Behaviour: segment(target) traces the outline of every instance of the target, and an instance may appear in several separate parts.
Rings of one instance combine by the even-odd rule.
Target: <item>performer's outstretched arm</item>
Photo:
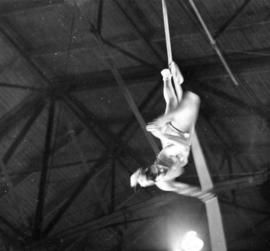
[[[195,197],[199,199],[204,201],[214,197],[215,195],[210,191],[202,191],[200,188],[193,186],[180,182],[178,182],[174,180],[170,181],[160,181],[156,182],[156,186],[160,189],[164,191],[169,191],[174,192],[181,195],[187,195],[185,196]]]

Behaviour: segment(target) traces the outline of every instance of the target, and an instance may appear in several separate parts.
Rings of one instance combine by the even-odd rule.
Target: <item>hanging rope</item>
[[[167,9],[166,1],[164,0],[162,0],[162,6],[163,16],[164,26],[165,34],[166,44],[167,52],[168,62],[168,66],[170,66],[173,60],[172,57],[172,53],[170,37],[169,24]]]
[[[211,246],[213,251],[226,251],[226,244],[224,234],[222,219],[219,206],[218,201],[216,196],[211,196],[212,194],[206,192],[213,190],[213,184],[210,176],[205,158],[198,138],[195,130],[192,139],[192,151],[195,165],[202,191],[202,193],[205,192],[210,195],[202,198],[198,197],[200,199],[204,202],[206,209],[208,223],[210,236]],[[164,25],[166,42],[167,53],[168,59],[168,63],[169,69],[172,62],[172,54],[169,27],[167,8],[165,0],[162,0],[162,5]],[[192,194],[189,195],[192,196]]]

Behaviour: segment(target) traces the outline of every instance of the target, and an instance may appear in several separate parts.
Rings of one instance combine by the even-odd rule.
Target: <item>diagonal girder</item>
[[[43,233],[43,236],[47,236],[52,230],[77,197],[87,184],[90,179],[94,176],[95,172],[95,171],[99,166],[104,164],[105,161],[107,161],[108,154],[111,154],[111,150],[109,147],[109,152],[106,152],[102,155],[100,160],[96,162],[94,166],[91,169],[85,176],[76,189],[75,189],[70,198],[65,201],[53,218],[48,224]],[[78,104],[73,104],[69,102],[74,102],[75,98],[73,96],[72,100],[70,100],[66,97],[62,97],[62,98],[65,102],[71,109],[78,118],[88,127],[90,131],[94,128],[90,127],[89,126],[89,120],[78,114],[78,113],[80,109],[83,109],[83,112],[86,118],[90,115],[91,119],[91,123],[98,123],[97,121],[89,111],[81,104],[77,101]],[[106,131],[109,135],[119,142],[119,139],[116,139],[115,135],[114,135],[101,125],[97,125],[102,127],[102,129]],[[133,156],[134,155],[127,150],[128,149],[122,149],[129,154]],[[76,107],[77,105],[80,106],[79,110]]]
[[[156,49],[148,39],[141,31],[138,27],[136,23],[131,17],[128,13],[133,12],[133,9],[127,4],[126,3],[125,8],[120,4],[118,0],[114,0],[112,1],[125,18],[132,28],[133,30],[142,40],[146,46],[146,47],[150,49],[150,50],[160,62],[164,64],[165,61],[164,60],[160,52],[161,51],[156,50]]]
[[[7,164],[10,159],[13,155],[17,148],[21,143],[27,133],[28,132],[35,121],[40,114],[44,106],[44,102],[43,100],[39,100],[41,101],[35,105],[32,112],[33,112],[32,114],[27,121],[18,135],[17,135],[15,139],[6,151],[2,158],[4,164]]]
[[[122,151],[134,159],[139,165],[140,166],[144,166],[145,162],[138,156],[135,156],[132,152],[132,151],[128,145],[123,143],[121,139],[118,138],[118,136],[111,132],[109,128],[107,128],[105,124],[100,123],[96,117],[85,105],[75,98],[76,97],[70,96],[71,97],[64,96],[62,98],[67,105],[79,119],[91,132],[93,128],[97,128],[98,129],[100,133],[106,134],[106,139],[102,141],[103,145],[108,143],[108,139],[113,143],[121,149],[118,150]],[[112,151],[114,149],[109,146],[109,151]],[[105,145],[106,148],[108,148],[108,145]]]
[[[48,6],[52,6],[56,4],[61,4],[65,2],[64,0],[32,0],[30,1],[15,1],[17,2],[11,1],[6,1],[2,3],[0,3],[0,16],[5,15],[13,14],[14,12],[25,11],[30,11],[36,8],[40,8]]]
[[[215,51],[220,61],[224,67],[225,70],[229,76],[232,81],[234,85],[238,86],[239,85],[238,81],[235,76],[227,62],[227,61],[224,56],[216,42],[211,33],[209,29],[201,15],[194,1],[193,0],[189,0],[189,3],[196,17],[207,37],[210,43],[210,44]]]
[[[127,87],[123,78],[109,53],[106,49],[102,40],[100,36],[96,31],[92,30],[99,48],[100,53],[104,56],[105,60],[104,61],[109,68],[114,78],[115,79],[120,91],[125,99],[130,109],[134,115],[141,128],[148,143],[154,153],[156,154],[159,152],[159,148],[156,142],[150,133],[146,131],[146,125],[145,121],[140,112],[135,102],[131,93]]]
[[[103,14],[104,4],[104,0],[98,0],[97,12],[96,21],[96,26],[98,31],[101,32],[103,23]]]
[[[53,83],[49,80],[43,71],[39,68],[34,60],[29,56],[27,47],[24,42],[24,40],[15,30],[7,19],[1,19],[0,32],[0,33],[6,42],[14,49],[15,49],[18,54],[21,58],[25,60],[25,62],[29,65],[30,69],[34,75],[38,77],[41,81],[48,89],[53,87]]]
[[[225,21],[223,25],[214,33],[213,37],[217,40],[233,22],[245,9],[247,6],[251,1],[252,0],[245,0],[242,4],[232,15],[229,19]]]
[[[10,83],[0,82],[0,87],[2,88],[17,89],[29,91],[44,92],[44,89],[38,88],[33,86],[23,85],[14,84]]]
[[[24,119],[28,114],[31,109],[36,106],[43,97],[42,95],[35,95],[31,94],[27,96],[26,96],[19,104],[15,106],[9,111],[0,118],[0,139],[12,128],[20,121]]]
[[[47,225],[44,230],[42,234],[43,237],[47,236],[54,228],[59,221],[63,216],[64,214],[69,208],[77,197],[85,187],[88,184],[89,180],[93,177],[95,173],[100,167],[106,163],[107,159],[107,153],[106,153],[101,156],[101,157],[92,167],[88,172],[82,179],[78,186],[75,188],[70,197],[66,200],[52,219]]]
[[[47,177],[48,170],[50,166],[50,160],[52,148],[52,142],[51,144],[52,138],[54,125],[55,103],[54,98],[51,98],[50,100],[47,127],[45,142],[44,152],[43,159],[43,164],[40,177],[39,185],[39,189],[36,208],[35,216],[34,221],[34,225],[32,235],[33,239],[39,239],[41,236],[41,231],[43,220],[43,211],[45,200]]]
[[[247,102],[238,98],[234,97],[227,93],[223,91],[209,85],[201,85],[200,87],[200,91],[207,92],[213,94],[221,99],[222,99],[235,105],[240,109],[247,111],[247,112],[263,118],[269,121],[269,113],[270,109],[265,106],[266,107],[260,107],[262,108],[250,104]]]
[[[5,249],[2,251],[12,250],[13,248],[13,247],[19,250],[20,249],[22,249],[23,243],[23,241],[19,240],[17,240],[19,239],[15,237],[17,236],[12,236],[5,231],[4,229],[0,228],[0,234],[2,243],[4,241],[9,244],[12,249]],[[3,246],[3,243],[2,244]],[[2,249],[2,246],[1,247]]]
[[[5,225],[9,229],[19,238],[17,239],[22,239],[22,240],[26,238],[25,232],[24,234],[20,229],[17,228],[11,223],[6,219],[1,216],[0,215],[0,220],[1,224]]]
[[[105,71],[90,73],[69,75],[65,76],[59,76],[54,79],[59,85],[65,87],[69,86],[69,91],[79,91],[100,89],[115,86],[115,81],[109,70],[103,70]],[[189,60],[182,60],[176,63],[181,66],[181,71],[188,72],[191,77],[192,75],[192,80],[201,81],[212,80],[221,78],[224,79],[228,77],[222,66],[213,56],[206,56],[208,57],[196,58]],[[254,51],[233,52],[225,54],[230,64],[236,74],[249,74],[269,72],[270,55],[261,57],[260,54],[265,50],[252,50]],[[151,83],[160,79],[160,75],[158,71],[154,69],[143,67],[145,66],[138,66],[136,67],[127,67],[118,69],[125,82],[129,85],[138,85]]]
[[[85,231],[89,232],[92,231],[96,231],[100,229],[108,227],[115,224],[123,224],[126,219],[127,215],[128,215],[129,220],[136,219],[144,217],[149,217],[158,216],[164,213],[168,207],[169,204],[174,202],[176,198],[174,194],[163,194],[138,203],[120,210],[117,210],[108,215],[106,215],[100,218],[88,221],[65,230],[55,234],[50,238],[42,240],[35,245],[39,245],[44,243],[50,239],[57,239],[61,236],[71,236],[80,234]]]

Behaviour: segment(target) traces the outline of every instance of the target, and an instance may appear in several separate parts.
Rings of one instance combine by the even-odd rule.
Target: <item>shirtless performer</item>
[[[200,98],[194,93],[188,92],[183,95],[181,85],[184,80],[178,66],[173,62],[170,66],[170,70],[166,69],[162,70],[163,82],[164,82],[163,93],[166,104],[165,114],[146,126],[146,130],[150,132],[161,141],[162,149],[159,153],[154,163],[149,167],[145,169],[141,168],[131,175],[130,180],[131,187],[135,187],[138,184],[143,187],[155,185],[162,190],[167,191],[172,191],[181,194],[191,195],[200,197],[201,191],[197,188],[174,180],[184,172],[183,167],[187,164],[190,151],[191,140],[198,114],[200,102]]]

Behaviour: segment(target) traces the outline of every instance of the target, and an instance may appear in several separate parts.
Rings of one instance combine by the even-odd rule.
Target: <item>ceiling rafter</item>
[[[22,240],[22,241],[26,239],[27,239],[27,237],[24,232],[20,231],[22,230],[16,227],[6,219],[1,216],[0,217],[0,222],[3,224],[14,233],[15,237],[16,235],[18,240]]]
[[[44,92],[44,89],[39,88],[32,86],[25,85],[21,85],[9,83],[0,82],[0,87],[3,88],[18,89],[22,90],[31,91]]]
[[[118,0],[114,0],[112,1],[125,18],[132,28],[132,29],[144,43],[146,45],[159,61],[160,62],[164,64],[165,63],[164,56],[162,51],[156,49],[152,43],[141,31],[137,25],[135,20],[132,19],[131,16],[135,17],[134,16],[133,9],[126,3],[124,8],[121,4],[120,4]]]
[[[31,94],[27,96],[19,103],[19,104],[15,106],[0,118],[0,138],[2,138],[9,130],[15,126],[22,120],[27,116],[30,114],[31,109],[37,105],[44,97],[41,95],[35,95]]]
[[[61,207],[53,218],[48,224],[43,233],[43,236],[47,236],[52,230],[73,202],[75,199],[80,193],[84,188],[90,179],[93,177],[96,166],[99,166],[105,162],[107,158],[106,157],[108,153],[106,151],[102,156],[100,161],[97,162],[85,176],[74,191],[71,196]],[[88,124],[89,120],[86,120],[78,114],[78,110],[77,108],[74,112],[74,113],[86,126],[90,126]],[[67,105],[73,109],[74,103],[73,106],[65,96],[63,99],[67,101]],[[89,116],[89,111],[85,111],[85,115]],[[83,109],[85,110],[81,104],[80,106],[80,110]],[[98,121],[95,119],[92,122],[96,123]],[[106,130],[111,136],[112,137],[113,135]],[[93,115],[90,115],[91,116],[93,120]],[[92,130],[92,126],[90,130],[91,132]],[[105,130],[105,127],[101,129]],[[74,101],[74,97],[72,100]],[[124,150],[127,151],[127,149]]]
[[[213,94],[219,98],[221,99],[229,102],[241,109],[246,111],[251,114],[262,117],[264,119],[269,123],[269,109],[267,106],[261,107],[256,106],[252,105],[245,101],[231,95],[223,91],[211,86],[207,84],[201,84],[200,87],[200,91],[207,92]]]
[[[245,0],[240,6],[240,7],[236,9],[234,13],[228,18],[214,34],[213,36],[216,41],[231,25],[237,18],[238,17],[242,14],[248,5],[251,1],[252,0]]]
[[[61,53],[66,53],[67,49],[61,45],[53,44],[48,44],[30,50],[29,53],[31,56],[36,57],[48,54]],[[172,36],[171,37],[172,41],[175,40],[185,40],[189,37],[193,37],[195,38],[201,35],[198,31],[198,29],[191,30],[187,30],[181,29],[181,34],[178,29],[171,29]],[[131,34],[122,34],[118,37],[109,37],[105,39],[113,44],[117,45],[121,48],[121,44],[136,42],[140,41],[140,37],[136,38],[132,38]],[[252,29],[250,28],[259,29],[267,24],[262,24],[261,20],[258,20],[258,22],[255,22],[241,26],[231,27],[227,28],[226,33],[228,35],[235,33],[236,31],[240,31],[244,29]],[[75,41],[70,48],[70,50],[77,50],[94,49],[96,48],[96,44],[94,40],[90,40],[88,41]],[[154,43],[159,43],[164,41],[164,28],[156,28],[155,32],[150,40]]]
[[[149,97],[153,98],[158,92],[160,89],[160,81],[158,81],[158,82],[149,92],[149,93],[142,102],[139,106],[139,110],[142,112],[151,100]],[[123,120],[128,122],[119,130],[118,137],[121,138],[126,134],[129,128],[133,125],[138,125],[133,123],[135,120],[134,116],[133,115],[128,119]],[[33,169],[26,172],[20,173],[18,175],[22,175],[25,177],[26,177],[34,172],[38,172],[41,170],[37,169]],[[65,167],[68,165],[78,165],[82,162],[79,162],[75,163],[67,163],[62,165],[61,167]],[[8,161],[9,157],[11,154],[9,153],[6,157],[6,154],[3,158],[4,161]],[[87,164],[88,162],[89,164],[97,161],[99,159],[94,159],[96,160],[87,160]],[[59,144],[61,145],[57,145],[57,147],[55,150],[56,153],[58,151],[56,150],[64,146],[62,145],[64,144]],[[121,148],[119,145],[116,150],[115,148],[115,151],[119,151],[117,149]],[[57,167],[53,167],[50,169],[59,168]],[[21,182],[25,179],[23,179],[19,182]],[[65,146],[66,142],[66,140],[64,143]],[[8,150],[7,153],[11,151],[9,150]],[[14,173],[14,176],[18,174],[16,174]]]
[[[108,139],[117,146],[120,146],[120,150],[123,151],[133,158],[139,165],[139,166],[143,165],[144,161],[138,156],[134,156],[134,155],[127,145],[122,142],[115,134],[111,132],[109,128],[106,127],[106,125],[101,124],[93,113],[81,102],[71,95],[70,98],[66,97],[67,96],[63,97],[63,98],[68,107],[72,109],[75,115],[91,130],[92,130],[93,126],[95,127],[106,135],[106,144],[108,143]],[[107,144],[107,148],[114,153],[115,149],[109,145],[109,149]]]
[[[52,141],[53,131],[55,126],[54,124],[55,106],[55,102],[54,98],[50,98],[49,103],[48,119],[46,133],[45,138],[45,142],[43,158],[43,163],[40,175],[40,176],[37,201],[35,214],[34,219],[34,225],[32,231],[32,237],[35,241],[41,238],[42,230],[42,224],[44,220],[44,215],[43,215],[45,200],[46,191],[47,183],[47,178],[52,156]]]
[[[117,84],[122,95],[125,99],[130,109],[134,115],[141,128],[148,143],[152,150],[155,154],[158,154],[159,150],[159,148],[157,144],[152,135],[147,132],[145,128],[146,128],[146,124],[144,119],[141,114],[136,104],[130,91],[127,87],[126,84],[114,62],[108,51],[106,49],[102,40],[97,32],[93,32],[94,37],[95,36],[99,49],[99,51],[103,57],[107,59],[108,60],[104,60],[104,61],[109,68]]]
[[[53,80],[59,84],[58,88],[66,87],[69,86],[68,91],[80,91],[100,89],[116,86],[114,78],[112,76],[110,71],[106,70],[98,73],[90,73],[62,76],[58,76]],[[193,80],[201,80],[199,81],[212,80],[222,78],[227,78],[227,75],[223,68],[218,61],[213,60],[212,56],[198,59],[177,62],[183,72],[188,72],[192,79]],[[227,58],[229,59],[230,65],[236,74],[247,74],[269,72],[270,55],[262,57],[257,55],[251,56],[239,56],[239,53],[228,53]],[[126,68],[119,69],[120,74],[128,85],[144,84],[151,83],[151,81],[158,79],[160,75],[159,71],[148,69],[142,66]],[[204,63],[210,61],[214,63]],[[188,83],[188,78],[186,82]]]
[[[64,0],[36,0],[26,1],[22,1],[18,0],[20,1],[6,1],[2,3],[0,3],[0,16],[6,16],[17,12],[28,11],[32,11],[33,9],[45,7],[53,6],[57,4],[62,4],[66,1]]]
[[[120,222],[124,222],[126,219],[128,213],[129,217],[129,220],[135,219],[143,217],[153,217],[153,211],[157,217],[165,212],[164,211],[168,208],[168,204],[175,200],[175,195],[165,194],[158,196],[153,197],[155,198],[148,199],[132,206],[126,207],[124,209],[118,210],[102,217],[94,220],[86,221],[82,224],[77,225],[79,226],[74,226],[70,228],[55,234],[52,239],[59,239],[60,236],[72,235],[76,235],[80,234],[85,231],[89,232],[91,231],[95,231],[99,229],[106,228],[111,225],[116,224]],[[50,238],[46,239],[42,239],[40,243],[47,242]],[[154,208],[158,209],[160,210],[154,210]],[[164,210],[163,212],[162,207]]]
[[[5,40],[12,48],[16,50],[16,51],[20,56],[28,64],[30,69],[35,76],[39,78],[44,85],[49,89],[53,88],[53,83],[47,77],[43,71],[38,67],[36,63],[29,54],[29,50],[25,42],[25,40],[15,29],[10,22],[6,19],[2,19],[1,22],[0,28],[0,32],[3,36]]]
[[[33,112],[32,113],[20,132],[8,148],[2,158],[4,164],[7,164],[23,140],[35,121],[42,111],[42,110],[44,107],[44,102],[42,99],[38,101],[40,102],[36,104],[35,103],[34,109],[29,111],[29,113]]]
[[[77,197],[85,187],[89,181],[94,175],[97,170],[98,169],[107,162],[107,153],[103,154],[99,161],[96,162],[88,172],[82,179],[78,186],[77,186],[71,194],[71,196],[64,202],[48,224],[46,226],[42,234],[43,238],[47,236],[54,228],[59,221],[63,216],[64,214],[68,209]]]
[[[46,236],[54,227],[63,215],[73,202],[74,200],[79,194],[83,189],[88,182],[92,177],[93,176],[92,172],[89,172],[85,177],[83,181],[84,182],[80,182],[79,186],[75,189],[70,198],[64,204],[59,210],[54,217],[48,224],[44,231],[44,236]],[[75,98],[73,97],[69,99],[66,98],[68,97],[62,97],[65,101],[65,102],[71,109],[74,113],[87,127],[88,125],[89,120],[86,120],[78,114],[78,109],[75,108],[75,111],[74,108],[74,104],[70,103],[70,101],[75,101]],[[95,119],[93,114],[91,114],[89,110],[88,110],[78,101],[76,101],[75,106],[76,107],[77,105],[82,112],[87,116],[91,115],[90,116],[92,121],[91,123],[97,123],[97,119]],[[103,131],[105,130],[110,136],[114,138],[114,140],[118,141],[120,140],[111,134],[104,126],[98,125],[101,126]],[[102,156],[101,161],[105,159],[107,159],[103,157]],[[128,155],[133,155],[130,151]],[[122,143],[118,146],[122,146],[123,144]],[[105,157],[107,155],[106,151],[105,153]],[[91,132],[93,128],[91,126]],[[125,151],[127,151],[126,147],[125,149],[124,147]],[[135,159],[137,160],[137,156]]]

